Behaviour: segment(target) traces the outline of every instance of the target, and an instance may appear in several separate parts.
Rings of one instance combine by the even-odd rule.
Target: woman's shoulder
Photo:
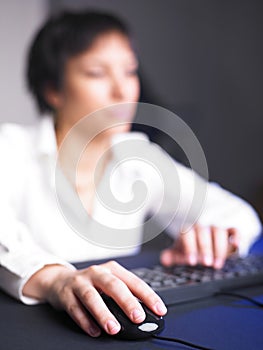
[[[1,151],[0,151],[2,159],[5,156],[9,157],[13,155],[17,157],[23,157],[24,156],[28,158],[36,149],[37,145],[39,141],[39,136],[41,132],[43,121],[37,120],[29,125],[25,125],[17,123],[4,123],[0,124],[0,145]]]
[[[22,125],[15,123],[4,123],[0,125],[0,144],[2,149],[5,153],[5,154],[13,151],[14,150],[18,150],[22,151],[25,145],[25,142],[27,138],[28,130],[28,126]]]

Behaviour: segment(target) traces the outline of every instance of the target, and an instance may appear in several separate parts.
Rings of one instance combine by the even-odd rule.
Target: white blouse
[[[145,134],[132,132],[116,136],[112,141],[113,149],[113,156],[100,182],[94,201],[92,218],[88,216],[78,197],[67,184],[66,177],[56,172],[57,148],[53,122],[51,118],[45,117],[32,126],[5,124],[0,127],[0,159],[1,163],[0,182],[0,287],[8,293],[28,304],[37,303],[34,299],[24,297],[21,292],[25,283],[37,271],[47,264],[63,264],[75,268],[69,263],[134,254],[139,251],[146,215],[153,216],[147,221],[153,229],[151,239],[165,228],[175,239],[183,226],[185,215],[191,206],[195,184],[202,189],[201,204],[197,203],[192,221],[196,221],[205,226],[214,225],[220,227],[237,227],[241,235],[240,253],[245,254],[261,232],[261,225],[257,215],[251,206],[243,200],[223,189],[216,184],[207,183],[191,170],[174,161],[158,146],[150,142]],[[132,157],[127,161],[123,161],[122,147],[113,147],[126,140],[135,140],[133,152],[138,153],[138,157]],[[152,224],[152,218],[159,220],[160,226]],[[153,162],[140,159],[148,155]],[[167,175],[167,179],[162,178],[164,173]],[[160,170],[164,165],[164,171]]]

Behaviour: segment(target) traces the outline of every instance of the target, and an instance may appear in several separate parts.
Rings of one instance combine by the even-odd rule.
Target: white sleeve
[[[75,269],[74,266],[63,260],[47,252],[34,242],[27,228],[23,223],[16,220],[11,211],[6,207],[1,211],[2,217],[0,224],[0,287],[6,292],[26,304],[35,304],[39,302],[37,299],[25,297],[22,292],[24,286],[31,276],[46,265],[57,264],[67,266],[72,269]]]
[[[71,264],[49,253],[43,249],[35,242],[29,229],[19,218],[17,204],[21,199],[23,195],[23,189],[25,178],[26,163],[21,155],[20,146],[23,145],[22,141],[13,136],[14,141],[10,140],[11,131],[7,132],[9,128],[0,127],[0,160],[1,164],[0,181],[0,278],[0,288],[9,294],[27,304],[34,304],[40,302],[32,298],[28,298],[22,295],[22,288],[31,276],[46,265],[55,264],[61,264],[67,266],[72,269],[75,269]]]
[[[244,200],[222,188],[218,184],[210,183],[206,181],[192,170],[172,160],[174,165],[174,171],[171,171],[172,168],[166,164],[167,169],[164,181],[166,187],[163,199],[157,183],[152,184],[155,190],[155,200],[153,203],[156,207],[165,197],[166,203],[158,214],[158,220],[162,222],[168,222],[170,219],[170,224],[166,226],[167,231],[172,237],[176,238],[186,222],[195,223],[199,223],[204,226],[209,226],[213,225],[222,228],[237,228],[240,234],[240,244],[239,249],[240,255],[245,255],[251,246],[259,236],[262,230],[261,222],[255,210]],[[156,156],[160,159],[167,156],[171,159],[161,148],[155,145]],[[151,211],[156,211],[156,208],[151,208]],[[175,216],[171,219],[173,211]],[[179,194],[176,200],[173,198]]]

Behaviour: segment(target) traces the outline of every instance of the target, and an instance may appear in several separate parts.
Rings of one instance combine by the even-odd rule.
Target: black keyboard
[[[238,288],[256,285],[263,282],[263,255],[249,255],[245,258],[233,257],[229,258],[222,269],[216,270],[210,267],[196,266],[177,266],[170,268],[166,268],[159,265],[152,268],[136,268],[131,271],[141,278],[153,288],[161,297],[167,305],[185,302],[211,296],[219,292],[230,291]]]

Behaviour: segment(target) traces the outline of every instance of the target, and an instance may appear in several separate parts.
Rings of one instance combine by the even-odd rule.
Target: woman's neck
[[[74,187],[87,211],[91,214],[92,212],[95,191],[100,181],[111,158],[110,146],[111,142],[111,135],[101,133],[92,139],[88,133],[83,134],[83,130],[78,130],[65,125],[62,127],[56,125],[55,129],[57,142],[57,146],[59,151],[59,161],[63,172]]]
[[[96,167],[96,165],[101,158],[108,158],[107,154],[108,155],[111,143],[111,135],[105,132],[95,136],[88,133],[88,129],[84,130],[76,125],[71,125],[55,123],[55,130],[57,145],[58,150],[62,149],[67,150],[67,155],[69,158],[72,153],[72,149],[80,154],[73,155],[78,158],[78,163],[79,169],[87,170]],[[67,142],[70,147],[65,146]]]

